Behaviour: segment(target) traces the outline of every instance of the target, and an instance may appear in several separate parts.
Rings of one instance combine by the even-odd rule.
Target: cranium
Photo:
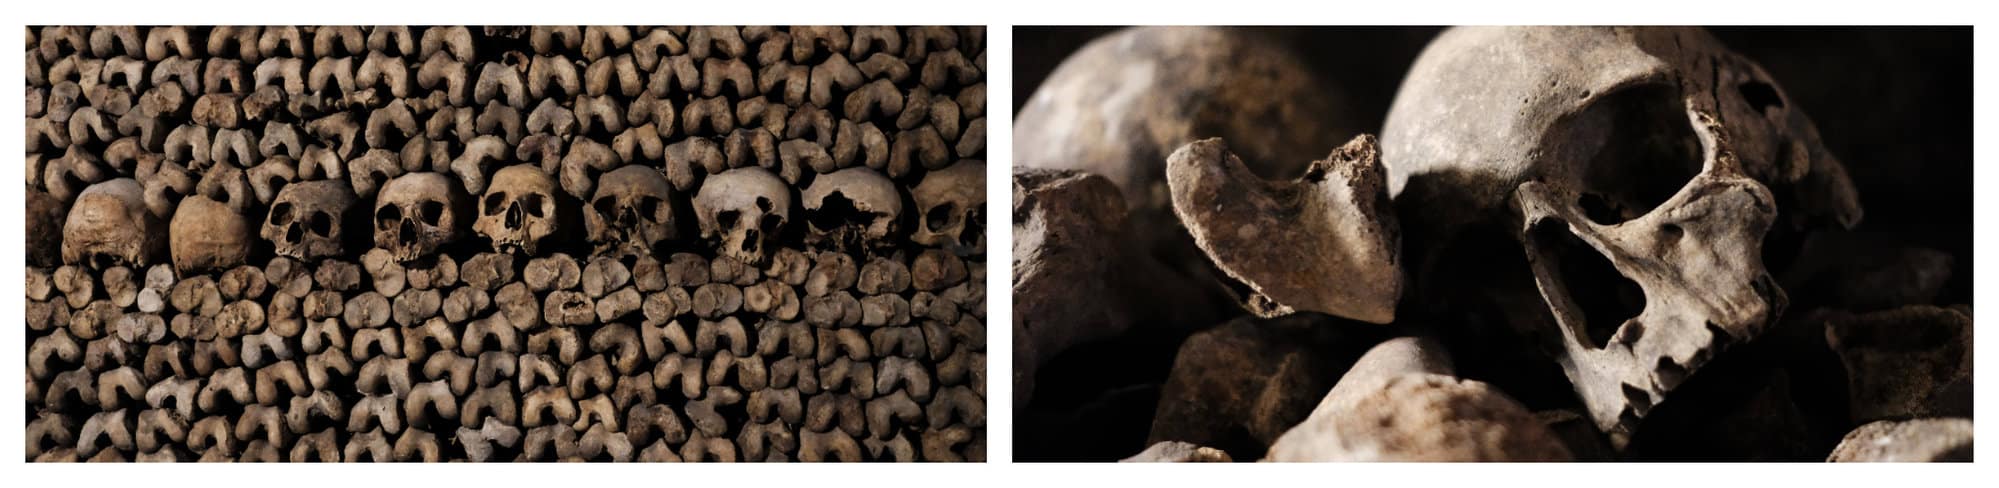
[[[456,241],[466,233],[467,224],[461,217],[468,213],[467,197],[452,179],[438,173],[421,172],[406,174],[388,182],[378,191],[374,220],[375,245],[391,252],[394,259],[400,262],[407,262],[431,255],[442,246]]]
[[[902,212],[902,198],[894,183],[874,170],[864,167],[854,167],[819,176],[802,193],[802,206],[807,216],[807,224],[814,239],[845,249],[879,248],[887,242],[890,235],[897,231]]]
[[[590,238],[602,248],[619,248],[641,255],[652,255],[663,242],[678,237],[677,221],[671,185],[660,171],[643,165],[628,165],[603,174],[599,177],[589,209],[584,215]]]
[[[479,216],[473,225],[473,229],[490,240],[495,251],[534,255],[544,242],[559,234],[561,227],[557,209],[560,196],[565,196],[554,179],[534,164],[519,164],[504,168],[495,173],[479,203]]]
[[[983,254],[985,242],[985,165],[983,161],[964,160],[942,169],[930,172],[912,191],[913,200],[920,213],[911,238],[916,242],[927,245],[947,248],[962,256]]]
[[[357,208],[355,194],[346,182],[341,180],[318,180],[287,185],[277,195],[262,227],[261,237],[272,243],[276,254],[302,260],[312,260],[343,255],[346,251],[349,238],[345,231],[358,214],[352,211]]]
[[[1439,264],[1466,228],[1500,228],[1521,242],[1544,310],[1532,316],[1553,318],[1563,346],[1554,354],[1598,426],[1621,448],[1645,414],[1724,345],[1753,338],[1777,317],[1787,301],[1761,262],[1762,239],[1780,210],[1850,226],[1861,216],[1852,186],[1839,163],[1821,147],[1812,124],[1755,63],[1727,50],[1703,30],[1682,28],[1500,28],[1454,28],[1433,41],[1409,72],[1386,121],[1381,140],[1391,194],[1401,208],[1418,267],[1420,293],[1435,293],[1468,272]],[[1600,269],[1589,281],[1566,280],[1573,272]],[[1782,188],[1792,200],[1777,201],[1766,185]]]
[[[234,208],[201,195],[191,195],[182,199],[170,223],[170,253],[175,270],[184,275],[196,271],[226,269],[243,264],[250,251],[254,240],[249,220]]]
[[[692,202],[703,238],[720,240],[720,254],[733,257],[748,263],[762,263],[771,245],[786,224],[792,202],[791,188],[781,179],[760,167],[743,167],[706,177]]]
[[[63,229],[62,256],[65,263],[74,264],[85,263],[99,269],[117,265],[140,267],[149,266],[167,250],[166,224],[161,217],[151,213],[143,200],[143,188],[135,179],[117,178],[91,185],[78,195],[68,215]]]

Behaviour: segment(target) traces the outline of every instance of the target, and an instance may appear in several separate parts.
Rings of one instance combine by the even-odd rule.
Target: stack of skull
[[[542,27],[525,28],[405,27],[49,27],[28,29],[28,458],[35,460],[982,460],[984,439],[984,35],[977,27]]]

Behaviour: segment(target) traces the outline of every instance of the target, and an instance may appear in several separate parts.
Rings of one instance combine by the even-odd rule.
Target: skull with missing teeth
[[[261,230],[261,237],[270,242],[276,254],[297,259],[313,260],[340,255],[346,252],[345,224],[353,217],[352,211],[358,207],[355,194],[347,182],[339,180],[318,180],[287,185],[279,192],[270,209]]]
[[[1753,338],[1778,317],[1787,300],[1762,263],[1763,238],[1781,210],[1794,222],[1818,221],[1851,227],[1860,217],[1859,203],[1841,165],[1824,149],[1812,124],[1758,65],[1727,49],[1704,30],[1685,28],[1478,27],[1451,29],[1432,42],[1407,75],[1384,126],[1381,142],[1390,187],[1413,242],[1428,243],[1412,252],[1424,272],[1454,274],[1419,278],[1425,292],[1467,280],[1466,270],[1434,264],[1463,251],[1452,244],[1481,228],[1512,235],[1521,244],[1544,310],[1507,314],[1521,321],[1549,315],[1561,344],[1555,356],[1597,424],[1621,448],[1646,414],[1725,345]]]
[[[406,174],[390,181],[379,190],[374,215],[375,245],[390,252],[395,260],[405,262],[420,259],[436,253],[442,246],[455,242],[465,234],[467,226],[462,217],[467,213],[467,197],[452,179],[438,173],[422,172]]]
[[[520,164],[500,169],[494,176],[479,204],[479,215],[474,224],[474,230],[489,239],[495,251],[535,255],[544,242],[557,235],[561,228],[557,215],[559,188],[555,180],[533,164]]]
[[[927,174],[911,193],[919,213],[918,222],[911,236],[912,240],[925,245],[946,248],[961,256],[984,254],[985,241],[985,165],[983,161],[965,160]]]
[[[662,243],[677,237],[678,231],[671,185],[659,170],[640,165],[628,165],[601,175],[596,185],[594,197],[585,216],[590,238],[601,248],[616,248],[642,255],[650,255],[657,251]]]
[[[719,252],[747,263],[762,263],[788,221],[792,198],[790,187],[781,179],[760,167],[743,167],[706,177],[692,202],[703,238],[719,241]]]
[[[807,224],[814,240],[829,243],[841,249],[878,249],[887,245],[889,236],[898,230],[902,209],[902,198],[893,182],[870,168],[854,167],[819,176],[802,193],[802,206],[807,215]]]

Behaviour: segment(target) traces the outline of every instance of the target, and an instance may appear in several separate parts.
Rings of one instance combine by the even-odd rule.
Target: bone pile
[[[984,30],[980,27],[45,27],[28,29],[27,459],[37,461],[982,461],[985,435]]]

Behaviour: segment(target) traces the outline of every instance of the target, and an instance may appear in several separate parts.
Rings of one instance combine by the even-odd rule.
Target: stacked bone
[[[980,460],[984,459],[983,28],[539,27],[528,28],[402,27],[29,28],[28,458],[32,460],[644,460]]]

